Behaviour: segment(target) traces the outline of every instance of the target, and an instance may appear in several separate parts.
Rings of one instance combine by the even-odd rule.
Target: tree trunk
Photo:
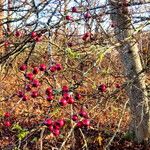
[[[111,19],[115,26],[114,25],[114,30],[115,36],[117,40],[120,44],[121,45],[118,50],[124,67],[125,77],[126,75],[129,81],[134,81],[127,88],[127,92],[130,100],[131,118],[131,120],[132,118],[130,131],[132,131],[135,135],[135,139],[139,142],[148,141],[150,138],[150,116],[149,105],[146,88],[145,81],[145,75],[143,71],[142,63],[139,55],[139,51],[138,46],[135,39],[133,38],[134,37],[130,38],[132,36],[133,32],[131,24],[131,19],[127,6],[127,1],[125,0],[113,0],[109,0],[110,8],[111,16],[110,14]]]

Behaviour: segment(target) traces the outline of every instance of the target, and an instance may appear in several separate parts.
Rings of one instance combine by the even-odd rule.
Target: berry
[[[54,130],[54,126],[52,124],[48,126],[48,129],[52,132]]]
[[[32,80],[34,77],[35,76],[31,73],[27,73],[25,76],[28,80]]]
[[[59,102],[60,105],[62,106],[66,106],[67,104],[67,103],[66,99],[62,98],[61,98]]]
[[[77,115],[73,115],[72,118],[73,121],[77,121],[78,120],[78,116]]]
[[[52,95],[48,95],[47,100],[49,101],[53,100],[54,96]]]
[[[81,121],[77,122],[76,126],[79,128],[82,128],[83,127],[83,123],[84,122]]]
[[[56,66],[51,66],[50,69],[51,72],[55,72],[56,70]]]
[[[75,98],[76,99],[78,100],[82,98],[82,96],[78,93],[76,93]]]
[[[19,98],[22,98],[24,95],[25,94],[21,91],[19,91],[17,95],[18,95]]]
[[[106,92],[107,88],[105,84],[101,84],[98,89],[102,92]]]
[[[19,69],[22,71],[25,71],[27,68],[26,64],[22,64],[24,65],[21,65]]]
[[[44,124],[48,126],[51,125],[52,125],[53,122],[52,119],[49,118],[45,120],[44,123]]]
[[[11,125],[10,121],[5,121],[4,124],[5,127],[10,127]]]
[[[89,126],[90,124],[90,120],[88,119],[83,119],[82,122],[84,126]]]
[[[33,31],[32,33],[31,31],[31,37],[34,38],[37,36],[37,33]]]
[[[67,44],[70,48],[71,46],[72,48],[73,44],[72,42],[68,42]]]
[[[26,86],[26,91],[31,91],[31,86],[32,85],[28,84]]]
[[[60,130],[58,129],[53,129],[53,131],[52,131],[55,136],[59,136],[60,134]]]
[[[91,14],[87,12],[84,16],[85,19],[87,19],[91,18]]]
[[[73,97],[71,95],[67,101],[68,104],[73,104],[75,101]]]
[[[35,79],[32,81],[32,86],[35,87],[41,86],[40,85],[40,84],[39,80]]]
[[[53,93],[53,91],[51,87],[50,87],[48,88],[47,88],[45,92],[47,96],[48,95],[52,95]]]
[[[31,96],[32,98],[36,98],[38,96],[38,92],[36,91],[32,91]]]
[[[78,11],[76,7],[74,7],[76,6],[72,7],[72,12],[77,13]]]
[[[56,70],[58,71],[62,70],[62,65],[58,63],[55,65]]]
[[[7,118],[11,116],[9,112],[7,112],[4,114],[4,118],[5,117]]]
[[[21,32],[20,31],[16,31],[15,34],[16,37],[20,37],[21,36]]]
[[[34,67],[33,70],[33,74],[38,74],[39,70],[39,68],[38,67]]]
[[[66,20],[69,20],[67,21],[72,20],[72,17],[68,15],[66,16]]]
[[[120,88],[121,87],[119,83],[116,83],[115,86],[116,88]]]
[[[69,92],[69,90],[68,86],[63,86],[62,88],[62,92]]]
[[[24,95],[22,98],[23,101],[27,101],[28,100],[28,96]]]
[[[87,115],[87,112],[82,109],[81,109],[79,113],[79,114],[81,117],[85,117],[86,119]]]
[[[39,68],[41,72],[42,71],[45,71],[46,69],[46,65],[44,64],[40,64]]]
[[[61,119],[56,121],[56,125],[60,127],[60,128],[64,126],[65,124],[65,123],[64,119]]]

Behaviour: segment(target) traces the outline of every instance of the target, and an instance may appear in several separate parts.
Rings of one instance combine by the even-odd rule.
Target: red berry
[[[82,109],[81,109],[79,113],[79,114],[81,117],[85,117],[86,119],[87,115],[87,112]]]
[[[38,67],[34,67],[33,72],[33,74],[38,74],[39,70],[39,68]]]
[[[52,95],[48,95],[47,100],[50,101],[54,99],[54,96]]]
[[[73,104],[75,101],[73,97],[71,95],[67,101],[68,104]]]
[[[62,88],[62,92],[69,92],[69,90],[68,86],[63,86]]]
[[[77,122],[76,126],[79,128],[82,128],[83,127],[83,123],[84,122],[81,121]]]
[[[60,105],[62,106],[66,106],[67,104],[67,103],[66,99],[62,98],[61,98],[59,102]]]
[[[4,118],[5,117],[7,118],[11,116],[9,112],[7,112],[4,114]]]
[[[84,126],[89,126],[90,124],[90,120],[88,119],[83,119],[82,122]]]
[[[56,70],[58,71],[62,70],[62,65],[58,63],[55,65]]]
[[[77,121],[78,120],[78,116],[77,115],[73,115],[72,118],[73,121]]]
[[[21,32],[20,31],[16,31],[15,34],[16,37],[20,37],[21,36]]]
[[[60,130],[58,129],[53,129],[53,131],[52,131],[55,136],[59,136],[60,134]]]
[[[21,65],[19,69],[22,71],[25,71],[27,68],[26,64],[22,64],[24,65]]]
[[[44,123],[44,124],[48,126],[51,125],[52,125],[53,122],[52,119],[49,118],[45,120]]]
[[[19,98],[22,98],[24,95],[25,94],[21,91],[19,91],[17,95],[18,95]]]
[[[31,37],[34,38],[37,36],[37,33],[33,31],[32,33],[31,31]]]
[[[119,83],[116,83],[115,86],[116,88],[120,88],[121,87]]]
[[[78,100],[82,98],[82,96],[78,93],[76,93],[75,98]]]
[[[78,12],[77,8],[75,6],[73,7],[72,8],[72,12],[76,13],[77,12]]]
[[[26,86],[26,91],[30,91],[31,90],[31,86],[32,85],[28,84]]]
[[[108,87],[104,84],[101,84],[98,89],[102,92],[106,92],[107,88]]]
[[[45,71],[46,69],[46,65],[44,64],[40,64],[39,68],[41,72],[42,71]]]
[[[51,66],[50,69],[51,72],[55,72],[56,70],[56,66]]]
[[[38,91],[32,91],[31,96],[32,98],[36,98],[38,95]]]
[[[71,46],[72,48],[73,44],[72,42],[68,42],[67,44],[70,48]]]
[[[70,96],[68,93],[63,93],[63,98],[67,100],[71,97]]]
[[[52,124],[48,126],[49,130],[52,132],[54,130],[54,126]]]
[[[23,101],[27,101],[28,100],[28,96],[24,95],[22,98]]]
[[[48,95],[52,95],[53,93],[53,91],[51,87],[50,87],[46,89],[45,93]]]
[[[10,44],[9,41],[5,41],[4,44],[4,45],[6,49],[9,45]]]
[[[65,123],[64,119],[61,119],[56,121],[56,125],[60,127],[60,128],[64,126],[65,124]]]
[[[10,127],[11,125],[10,121],[5,121],[4,124],[5,127]]]
[[[35,76],[31,73],[27,73],[25,76],[28,80],[32,80],[34,77]]]
[[[72,20],[72,17],[68,15],[66,16],[66,20]]]
[[[84,16],[85,19],[87,19],[91,18],[91,14],[87,12]]]
[[[41,42],[43,38],[43,36],[39,35],[34,38],[36,42]]]
[[[32,81],[32,86],[35,87],[41,86],[40,85],[40,84],[39,80],[35,79]]]

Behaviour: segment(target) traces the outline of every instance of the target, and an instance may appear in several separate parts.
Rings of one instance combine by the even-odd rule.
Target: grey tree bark
[[[150,104],[147,95],[146,87],[145,82],[145,75],[143,71],[143,68],[139,53],[139,51],[137,43],[133,36],[133,32],[131,22],[131,18],[128,9],[126,0],[109,0],[111,15],[110,13],[111,20],[114,24],[114,30],[115,36],[120,45],[118,49],[122,62],[124,66],[124,71],[125,75],[129,81],[133,82],[127,87],[126,91],[127,91],[130,102],[131,118],[131,122],[130,131],[135,134],[135,139],[139,142],[148,141],[150,138],[150,112],[149,108]]]

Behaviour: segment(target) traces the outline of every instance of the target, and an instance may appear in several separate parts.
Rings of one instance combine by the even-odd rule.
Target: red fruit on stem
[[[82,98],[82,96],[78,93],[76,93],[75,98],[76,99],[78,100]]]
[[[56,66],[51,66],[50,69],[51,72],[55,72],[56,70]]]
[[[71,95],[67,101],[68,104],[73,104],[75,101],[73,97]]]
[[[4,124],[5,127],[10,127],[11,125],[10,121],[5,121]]]
[[[24,76],[29,80],[32,80],[34,77],[33,73],[28,73]]]
[[[39,70],[39,68],[38,67],[34,67],[33,70],[33,74],[38,74]]]
[[[107,86],[105,84],[101,84],[98,89],[102,92],[106,92],[107,90]]]
[[[60,105],[62,106],[66,106],[67,104],[67,103],[66,99],[62,98],[61,98],[59,102]]]
[[[47,88],[45,92],[47,96],[48,95],[52,95],[53,93],[53,91],[51,87],[50,87],[48,88]]]
[[[72,12],[77,13],[78,11],[76,7],[74,7],[76,6],[72,7]]]
[[[79,113],[79,114],[81,117],[85,117],[86,119],[87,115],[87,112],[85,110],[81,109]]]
[[[83,119],[82,122],[84,126],[89,126],[90,124],[90,120],[88,119]]]
[[[47,100],[50,101],[54,99],[54,96],[52,95],[48,95]]]
[[[78,116],[77,115],[73,115],[72,118],[73,121],[77,121],[78,120]]]
[[[87,19],[91,18],[91,14],[87,12],[84,16],[85,19]]]
[[[32,86],[35,87],[41,86],[40,85],[40,83],[38,79],[34,79],[32,82]]]
[[[27,84],[26,87],[26,91],[31,91],[31,89],[32,89],[30,84]]]
[[[69,90],[68,86],[64,85],[62,88],[62,92],[69,92]]]
[[[28,96],[24,95],[22,98],[23,101],[27,101],[28,100]]]
[[[46,65],[44,64],[40,64],[39,68],[41,72],[42,71],[45,71],[46,69]]]
[[[5,112],[4,117],[8,118],[9,117],[12,115],[8,112]]]
[[[44,123],[44,124],[48,126],[51,125],[52,125],[53,122],[52,119],[49,118],[45,120]]]
[[[18,95],[19,98],[22,98],[24,95],[25,94],[21,91],[19,91],[17,95]]]
[[[21,32],[20,31],[16,31],[15,34],[16,37],[20,37],[21,36]]]
[[[38,91],[32,91],[31,96],[32,98],[36,98],[38,95]]]
[[[72,20],[72,17],[68,15],[66,16],[66,20],[69,20],[67,21]]]
[[[77,122],[76,126],[79,128],[82,128],[83,127],[83,123],[84,122],[81,121]]]
[[[27,65],[25,64],[22,65],[18,68],[22,71],[25,71],[27,69]]]
[[[48,126],[48,129],[52,132],[54,130],[54,126],[52,124]]]
[[[53,131],[52,131],[54,135],[55,136],[59,136],[60,134],[60,130],[58,129],[53,129]]]
[[[62,70],[62,65],[58,63],[55,65],[56,70],[58,71]]]
[[[34,38],[37,36],[37,33],[33,31],[32,33],[31,31],[31,37]]]
[[[116,88],[120,88],[121,87],[119,83],[116,83],[115,86]]]
[[[64,119],[61,119],[56,121],[56,125],[60,127],[60,128],[64,126],[65,124],[65,123]]]

